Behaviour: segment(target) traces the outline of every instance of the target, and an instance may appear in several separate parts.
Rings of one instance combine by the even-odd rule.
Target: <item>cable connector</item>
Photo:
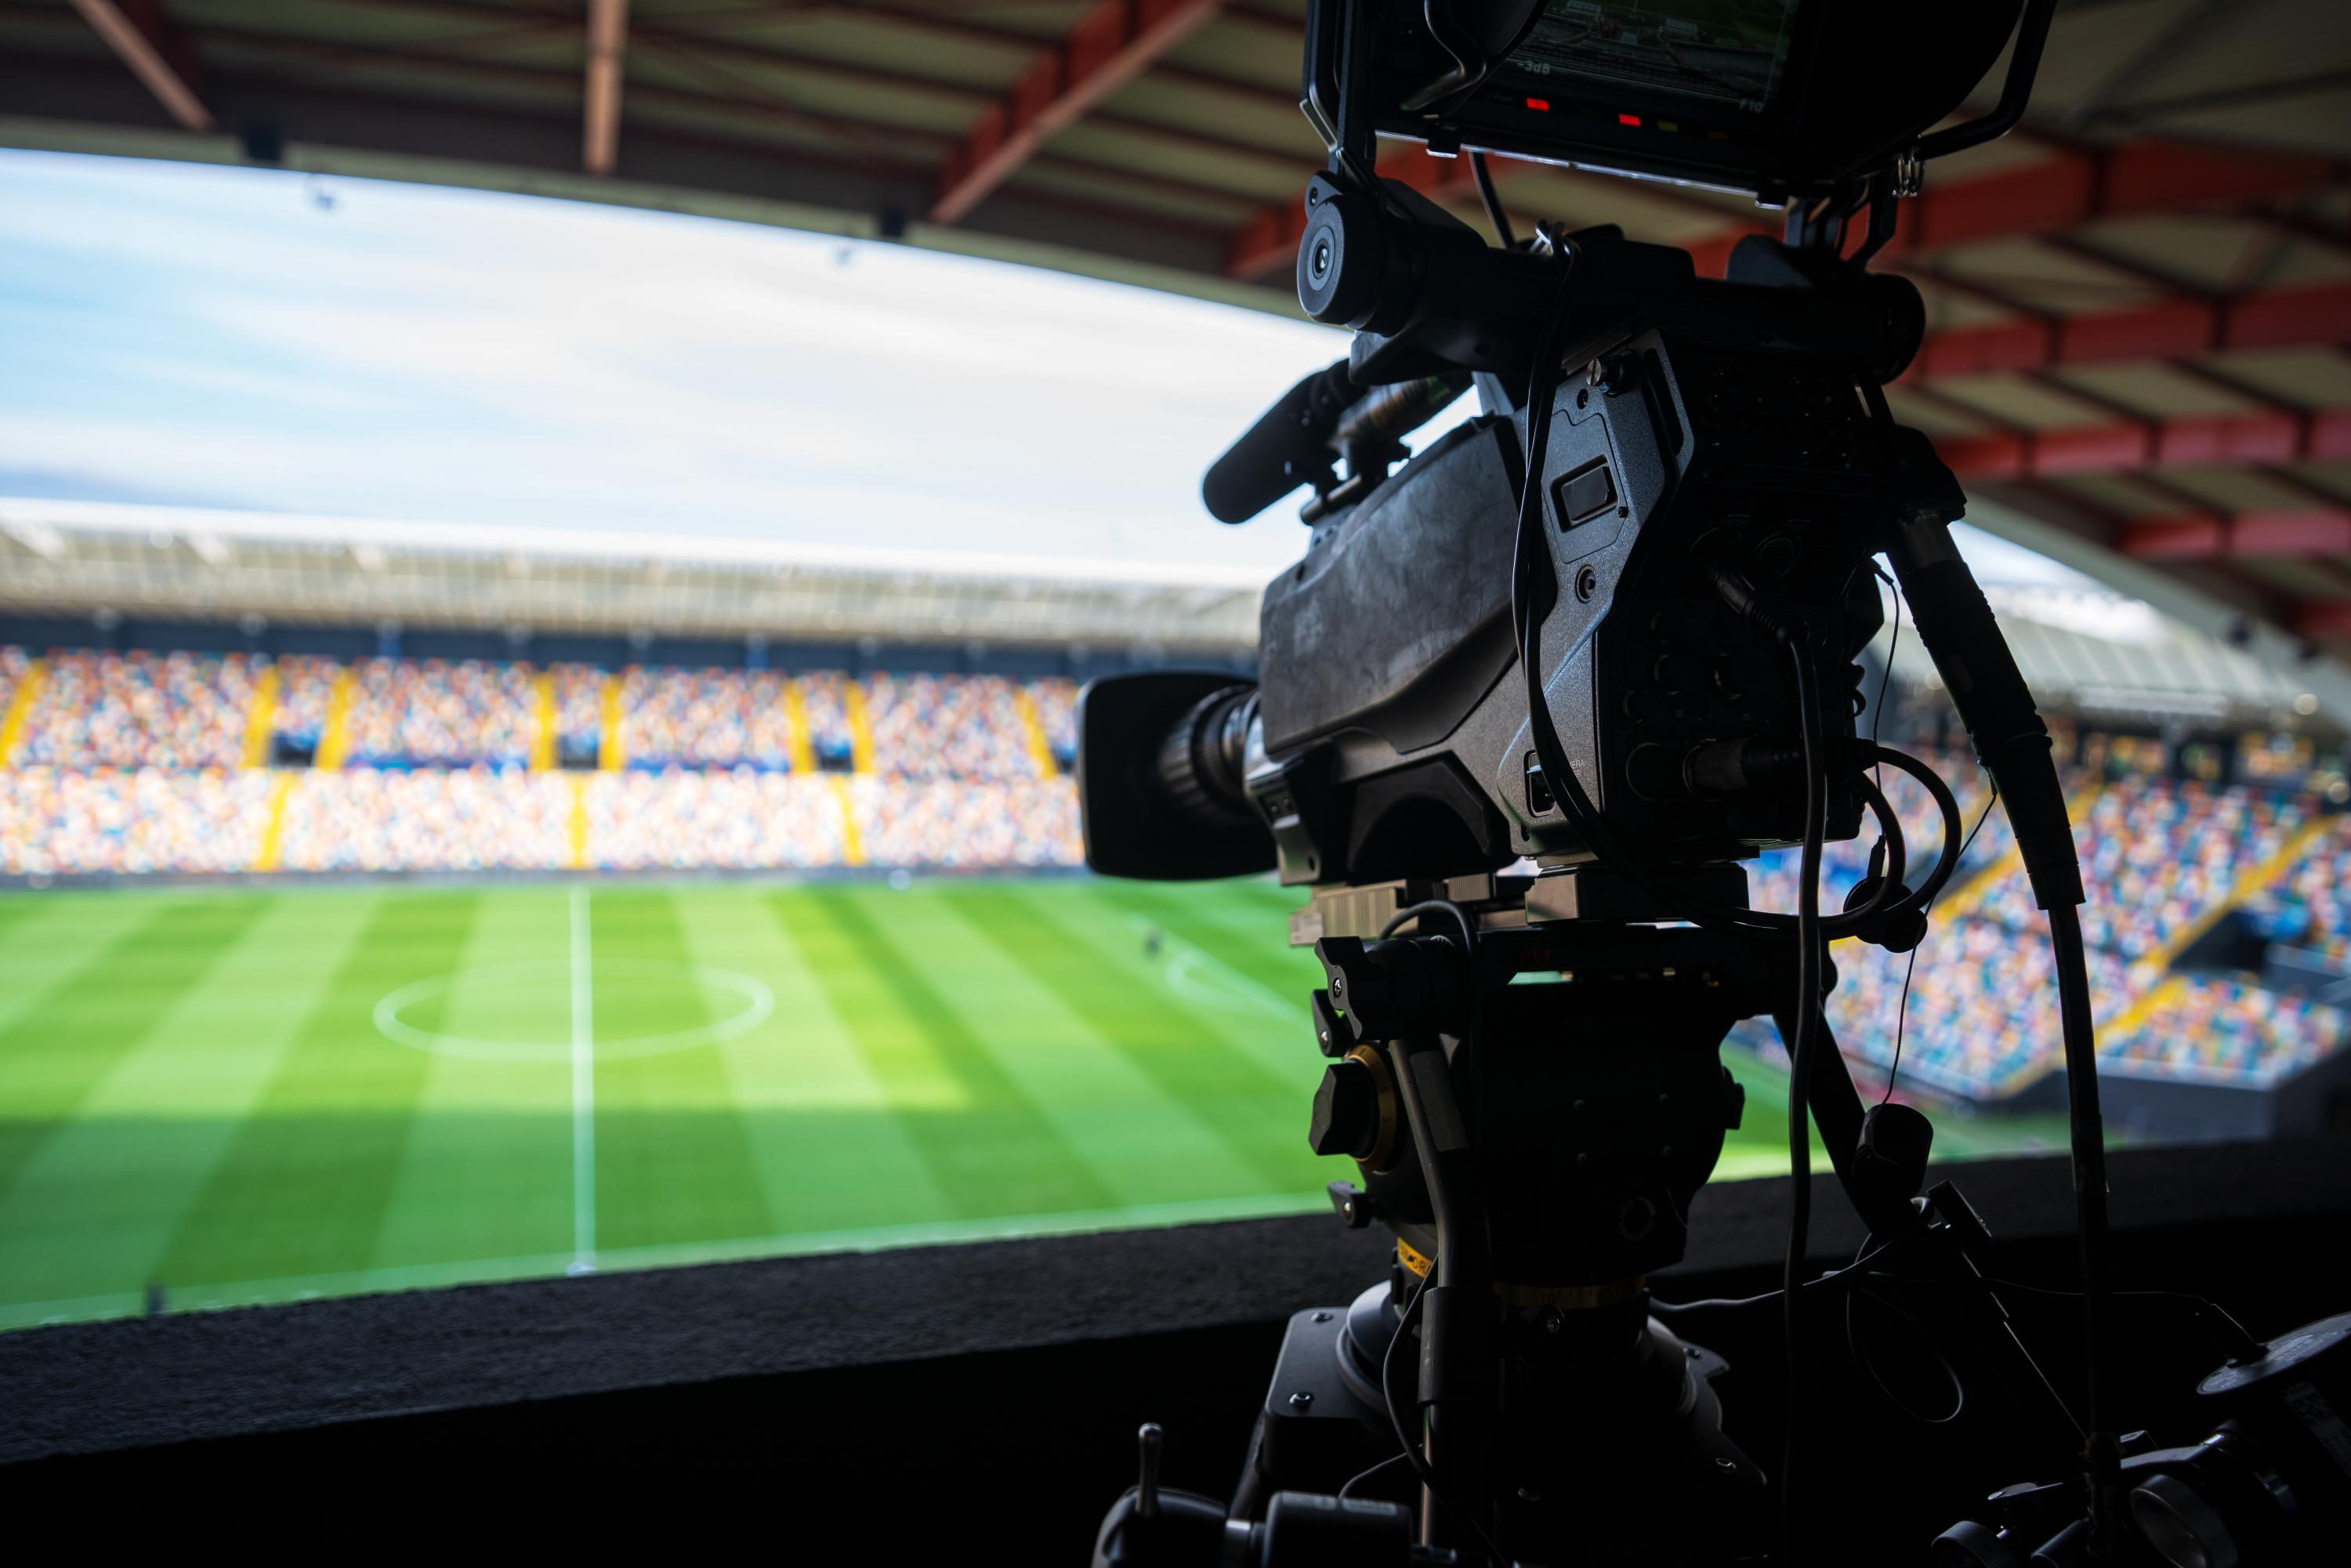
[[[1800,641],[1802,629],[1799,623],[1760,592],[1742,574],[1720,565],[1709,565],[1706,570],[1708,578],[1725,604],[1745,623],[1780,643],[1792,646]]]

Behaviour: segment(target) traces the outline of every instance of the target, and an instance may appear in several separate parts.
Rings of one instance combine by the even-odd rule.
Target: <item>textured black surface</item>
[[[725,1264],[170,1315],[159,1319],[57,1326],[0,1335],[0,1460],[14,1461],[609,1393],[792,1375],[1227,1328],[1263,1329],[1270,1352],[1289,1312],[1301,1306],[1344,1303],[1384,1268],[1384,1232],[1346,1230],[1328,1216]],[[2123,1152],[2113,1161],[2116,1226],[2145,1232],[2335,1218],[2351,1208],[2351,1143],[2335,1142]],[[1778,1258],[1786,1185],[1774,1179],[1709,1186],[1693,1205],[1691,1257],[1674,1275],[1696,1280],[1763,1270]],[[2064,1236],[2072,1222],[2067,1162],[2053,1157],[1949,1166],[1997,1238],[2025,1243]],[[1824,1176],[1815,1179],[1816,1255],[1849,1254],[1862,1238],[1843,1200]],[[2210,1285],[2245,1301],[2247,1282],[2231,1278]]]
[[[166,1315],[162,1318],[46,1327],[0,1336],[0,1461],[590,1392],[903,1361],[1279,1318],[1300,1301],[1350,1297],[1384,1267],[1381,1239],[1324,1219],[1264,1221],[723,1264]]]

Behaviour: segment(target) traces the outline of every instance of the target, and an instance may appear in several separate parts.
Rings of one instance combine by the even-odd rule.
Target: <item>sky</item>
[[[0,151],[0,493],[360,517],[1012,552],[1082,560],[1196,561],[1278,571],[1304,543],[1286,505],[1238,529],[1210,520],[1197,500],[1199,473],[1280,391],[1345,351],[1343,335],[1300,320],[1034,268],[729,222],[513,195],[257,170]],[[2040,580],[2063,570],[1979,534],[1965,542],[1986,578]]]

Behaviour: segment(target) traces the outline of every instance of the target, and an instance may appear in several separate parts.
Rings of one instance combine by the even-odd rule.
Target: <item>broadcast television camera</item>
[[[1924,1292],[1921,1326],[1970,1340],[2028,1428],[2015,1452],[2077,1473],[2064,1484],[2020,1489],[1933,1543],[1937,1563],[2292,1561],[2333,1508],[2283,1504],[2257,1479],[2313,1462],[2277,1410],[2283,1386],[2340,1387],[2347,1318],[2264,1348],[2217,1314],[2236,1423],[2199,1448],[2123,1454],[2109,1416],[2104,1156],[2074,843],[2044,725],[1949,532],[1965,497],[1924,436],[1894,423],[1881,392],[1918,350],[1926,317],[1911,284],[1866,271],[1932,158],[2001,135],[2023,111],[2054,0],[1930,8],[1864,0],[1314,3],[1308,16],[1302,107],[1331,151],[1308,189],[1296,281],[1309,316],[1354,329],[1347,358],[1292,387],[1206,475],[1207,510],[1234,524],[1306,487],[1307,551],[1264,592],[1258,682],[1171,671],[1094,682],[1081,697],[1079,778],[1089,865],[1107,874],[1175,880],[1267,872],[1311,891],[1290,928],[1326,971],[1311,1005],[1327,1069],[1309,1121],[1314,1148],[1354,1159],[1362,1184],[1332,1184],[1340,1217],[1396,1233],[1395,1266],[1352,1304],[1293,1318],[1244,1479],[1228,1503],[1164,1490],[1146,1427],[1142,1479],[1103,1522],[1098,1563],[1673,1563],[1915,1561],[1926,1543],[1840,1542],[1800,1490],[1811,1427],[1796,1369],[1803,1312],[1898,1272]],[[1915,947],[1963,836],[1956,800],[1930,768],[1857,737],[1862,650],[1880,626],[1883,555],[2011,820],[2056,957],[2074,1117],[2086,1372],[2078,1397],[2061,1397],[2004,1317],[1979,1221],[1949,1182],[1927,1190],[1927,1120],[1892,1103],[1865,1111],[1822,1015],[1834,937]],[[1708,1354],[1659,1322],[1646,1277],[1683,1257],[1688,1207],[1745,1110],[1718,1048],[1739,1019],[1774,1019],[1792,1057],[1792,1213],[1783,1291],[1792,1397],[1787,1445],[1767,1466],[1725,1437]],[[1479,163],[1498,246],[1406,185],[1374,173],[1380,138],[1740,190],[1785,212],[1784,237],[1742,241],[1720,281],[1698,277],[1687,254],[1601,229],[1514,238]],[[1806,1276],[1809,1113],[1872,1239],[1850,1270]],[[1872,875],[1839,912],[1817,906],[1822,844],[1876,827]],[[1795,913],[1750,910],[1741,859],[1801,845],[1802,894]],[[1937,853],[1914,853],[1875,776],[1887,766],[1928,789],[1944,821]],[[1994,110],[1935,131],[2004,50],[2010,59]],[[1480,413],[1412,455],[1400,438],[1473,389]]]

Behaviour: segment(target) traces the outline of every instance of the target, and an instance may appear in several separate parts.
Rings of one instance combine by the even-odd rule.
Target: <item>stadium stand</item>
[[[1064,781],[986,779],[968,783],[860,776],[851,785],[853,815],[866,858],[874,863],[967,869],[987,866],[1037,867],[1074,864],[1083,861],[1071,789]]]
[[[743,765],[723,769],[641,769],[600,775],[584,787],[588,862],[598,869],[617,871],[782,868],[809,869],[847,864],[848,841],[837,788],[832,780]]]
[[[986,676],[627,667],[519,662],[121,654],[60,650],[43,661],[47,680],[21,716],[7,779],[8,875],[284,870],[335,873],[823,868],[866,864],[950,868],[1075,866],[1082,858],[1067,767],[1074,753],[1074,682]],[[0,712],[14,713],[35,662],[23,648],[0,649]],[[576,790],[554,771],[595,768]],[[268,765],[281,765],[287,788],[272,793]]]
[[[78,768],[234,768],[244,761],[246,716],[253,695],[254,671],[246,657],[139,653],[59,653],[47,659],[47,679],[31,711],[16,761],[21,765]]]
[[[2155,1077],[2249,1087],[2273,1086],[2333,1054],[2343,1043],[2351,1015],[2338,1006],[2269,988],[2240,977],[2179,975],[2160,985],[2138,1016],[2114,1040],[2101,1041],[2102,1053],[2120,1068]]]
[[[332,660],[298,653],[275,661],[280,678],[272,717],[273,756],[307,761],[315,756],[324,737],[338,678],[344,667]]]
[[[548,760],[565,766],[595,761],[601,747],[606,673],[591,665],[578,664],[558,664],[548,674],[552,708],[554,757]]]
[[[346,873],[524,871],[559,870],[573,863],[570,829],[574,805],[570,784],[560,776],[478,768],[313,771],[299,774],[285,801],[281,864],[290,871]]]
[[[2273,939],[2311,949],[2337,964],[2351,956],[2351,815],[2331,818],[2290,873],[2249,903],[2249,911],[2267,927]]]
[[[1074,768],[1077,744],[1076,723],[1077,683],[1067,678],[1054,677],[1030,683],[1028,687],[1048,749],[1056,767],[1064,773]]]
[[[790,768],[798,736],[791,720],[791,688],[785,674],[714,668],[696,670],[632,668],[621,680],[621,747],[627,767],[660,770],[696,768],[783,769]]]
[[[1007,780],[1038,776],[1039,768],[1025,742],[1024,726],[1012,684],[999,677],[883,674],[863,683],[877,768],[883,772],[912,779]]]
[[[1061,676],[590,664],[57,650],[41,656],[1,647],[0,875],[349,873],[1053,868],[1082,862],[1073,788],[1076,683]],[[2142,735],[2069,730],[2081,850],[2092,899],[2085,914],[2105,1059],[2114,1071],[2209,1084],[2271,1084],[2335,1052],[2351,1019],[2326,1001],[2246,976],[2176,971],[2185,946],[2231,908],[2341,967],[2351,950],[2351,816],[2330,813],[2345,792],[2305,737],[2262,736],[2181,747]],[[2040,925],[1984,778],[1963,753],[1917,747],[1950,781],[1975,829],[1904,998],[1906,957],[1845,943],[1832,1017],[1846,1054],[1883,1073],[1902,1035],[1902,1082],[1915,1089],[1985,1101],[2018,1093],[2051,1071],[2056,1002]],[[1935,852],[1943,828],[1926,791],[1891,770],[1884,775],[1917,866]],[[1870,834],[1826,852],[1823,903],[1837,908],[1867,868]],[[1782,850],[1750,868],[1759,906],[1792,908],[1796,856]]]
[[[0,772],[0,873],[14,876],[101,873],[130,875],[229,873],[249,869],[259,852],[272,783],[266,773],[214,769],[175,771],[157,768],[70,769],[37,765]]]
[[[359,664],[351,711],[350,757],[377,766],[522,765],[529,759],[535,722],[532,673],[528,665],[479,661],[393,660],[378,658]]]

